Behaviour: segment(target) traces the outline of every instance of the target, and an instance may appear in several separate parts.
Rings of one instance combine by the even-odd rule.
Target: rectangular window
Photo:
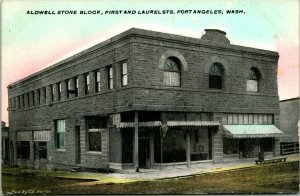
[[[51,101],[54,102],[54,85],[51,85],[50,88],[51,94],[50,92],[51,96]]]
[[[78,90],[79,86],[78,77],[75,77],[74,80],[74,87],[75,93],[75,97],[78,97]]]
[[[38,105],[41,105],[41,89],[38,89],[37,92]]]
[[[108,89],[113,89],[113,70],[112,66],[109,66],[108,69]]]
[[[48,159],[47,158],[47,142],[34,142],[34,160]]]
[[[122,82],[122,86],[127,86],[128,82],[128,76],[127,63],[122,63],[122,68],[121,72],[122,72],[121,76]]]
[[[25,106],[25,95],[23,93],[22,98],[22,107],[24,110]]]
[[[47,95],[46,91],[46,87],[43,88],[44,96],[44,105],[46,103]]]
[[[172,72],[164,71],[164,85],[167,86],[180,86],[180,73],[176,72]]]
[[[30,142],[28,141],[17,141],[17,158],[20,159],[25,159],[29,160],[30,158]]]
[[[71,85],[71,81],[69,78],[67,81],[66,79],[67,89],[67,98],[70,98]]]
[[[32,96],[32,103],[34,107],[35,105],[35,95],[34,91],[31,92]]]
[[[65,120],[56,120],[55,123],[55,138],[56,148],[59,149],[64,149],[65,145]]]
[[[30,107],[30,97],[29,93],[26,94],[27,102],[27,106]]]
[[[247,91],[252,92],[258,92],[258,84],[257,80],[247,80]]]
[[[90,84],[89,75],[87,74],[84,76],[85,80],[85,93],[86,95],[89,94],[90,88]]]
[[[21,109],[21,96],[19,96],[17,97],[18,105],[18,109]]]
[[[61,100],[62,92],[62,85],[60,81],[59,83],[57,83],[58,99],[58,101]]]
[[[107,127],[107,118],[105,117],[97,116],[93,116],[91,117],[87,117],[86,120],[88,131],[88,143],[89,151],[99,151],[99,152],[103,149],[101,148],[102,142],[102,131],[105,131]]]
[[[95,74],[95,79],[96,77],[95,84],[95,88],[96,92],[100,92],[101,87],[100,80],[100,71],[96,71]]]

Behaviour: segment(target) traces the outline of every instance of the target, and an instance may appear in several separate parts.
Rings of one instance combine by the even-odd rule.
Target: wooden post
[[[134,132],[134,156],[133,154],[134,159],[134,163],[136,171],[137,173],[139,170],[139,150],[138,152],[139,145],[138,128],[138,113],[139,112],[135,111],[134,120],[135,131]]]
[[[154,164],[154,135],[153,131],[155,130],[151,129],[150,132],[150,168],[152,168]]]
[[[189,130],[187,131],[186,129],[186,155],[187,167],[190,167],[190,153],[191,155],[190,150],[190,131]]]

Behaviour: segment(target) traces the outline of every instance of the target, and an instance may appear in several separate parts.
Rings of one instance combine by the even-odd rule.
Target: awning
[[[159,121],[151,121],[147,122],[140,122],[138,123],[139,127],[159,127],[161,126],[161,122]],[[133,128],[134,126],[134,122],[121,122],[117,124],[117,128]]]
[[[167,124],[167,126],[171,127],[180,126],[218,126],[220,125],[219,121],[168,121]]]
[[[284,133],[283,132],[279,130],[276,126],[272,125],[223,125],[225,130],[225,137],[238,138],[260,138],[273,137],[277,137]]]

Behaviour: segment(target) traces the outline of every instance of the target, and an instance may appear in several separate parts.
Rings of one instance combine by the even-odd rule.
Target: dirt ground
[[[167,179],[144,181],[135,181],[124,183],[102,183],[101,180],[95,181],[82,181],[58,182],[56,178],[56,184],[51,183],[51,180],[40,179],[39,181],[44,183],[38,183],[28,180],[26,182],[29,190],[35,189],[37,194],[122,194],[215,194],[219,193],[228,194],[276,194],[280,193],[285,194],[294,194],[299,192],[299,161],[293,161],[293,162],[269,164],[267,165],[251,167],[201,174],[185,177]],[[14,176],[3,175],[3,193],[22,193],[22,191],[29,192],[28,188],[24,188],[24,180],[22,181]],[[9,186],[13,183],[14,187]],[[33,185],[29,185],[31,181]],[[39,178],[43,178],[41,175]]]

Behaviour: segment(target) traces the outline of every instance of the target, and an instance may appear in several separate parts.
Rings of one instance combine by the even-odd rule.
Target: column
[[[47,99],[43,101],[45,101],[45,104],[50,104],[51,102],[51,86],[49,85],[47,86],[46,87],[46,94],[45,99]]]
[[[66,81],[61,81],[61,100],[66,100],[67,98],[67,92],[68,94],[67,89],[67,84],[68,86],[67,81],[69,80],[64,80]]]
[[[217,130],[213,130],[212,137],[213,137],[212,140],[213,151],[212,153],[213,163],[219,163],[223,162],[223,142],[222,127],[220,126],[218,126]]]
[[[96,80],[95,76],[95,72],[89,72],[89,78],[90,82],[89,80],[90,90],[90,92],[88,93],[93,94],[95,93],[95,80]]]
[[[84,79],[85,81],[84,75],[79,75],[78,78],[78,86],[79,84],[78,89],[78,96],[84,96],[85,94],[85,83]]]
[[[273,156],[275,157],[280,156],[280,139],[278,138],[274,138],[273,145]]]
[[[139,147],[138,139],[139,141],[138,134],[138,113],[139,112],[135,111],[134,120],[134,127],[135,125],[134,133],[134,149],[133,153],[134,152],[133,156],[134,160],[133,159],[134,163],[134,165],[137,173],[139,170],[139,156],[138,145]]]
[[[152,168],[154,164],[154,128],[150,130],[150,168]]]
[[[40,97],[38,96],[39,94],[38,95],[39,89],[36,90],[32,92],[34,92],[35,100],[35,105],[38,106],[41,104],[40,101]]]
[[[74,78],[70,78],[69,80],[70,84],[70,91],[71,89],[73,93],[69,93],[69,98],[74,98],[75,96],[75,79]]]
[[[191,162],[190,157],[190,153],[191,155],[190,150],[191,152],[190,147],[190,131],[188,130],[186,130],[186,155],[187,167],[190,167],[190,160]]]

